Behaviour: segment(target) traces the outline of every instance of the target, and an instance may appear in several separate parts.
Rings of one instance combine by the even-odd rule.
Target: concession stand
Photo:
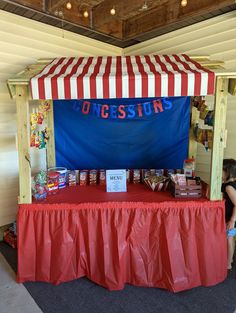
[[[59,58],[54,60],[41,60],[7,82],[11,95],[15,97],[17,109],[20,195],[18,217],[18,265],[17,282],[42,281],[57,284],[85,276],[94,282],[111,290],[118,290],[124,288],[125,283],[142,286],[163,288],[176,292],[202,285],[209,286],[222,282],[226,278],[227,272],[226,261],[227,257],[224,215],[224,203],[221,199],[221,171],[223,155],[226,109],[229,78],[221,75],[215,76],[214,72],[204,68],[197,62],[186,55],[148,56]],[[80,99],[104,99],[108,102],[102,108],[104,117],[109,110],[109,99],[187,97],[196,96],[214,95],[215,92],[215,115],[211,170],[211,180],[209,198],[181,199],[174,198],[167,192],[151,192],[141,184],[129,185],[127,193],[107,193],[103,186],[76,186],[63,189],[43,201],[32,201],[31,188],[31,175],[29,105],[29,100],[48,100],[52,108],[47,115],[47,121],[50,132],[50,139],[47,145],[47,168],[55,167],[57,144],[54,139],[54,110],[59,100],[73,101]],[[125,113],[121,110],[119,118]],[[157,113],[161,109],[156,107]]]

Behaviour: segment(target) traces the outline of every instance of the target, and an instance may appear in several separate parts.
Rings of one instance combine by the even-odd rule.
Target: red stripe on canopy
[[[104,73],[103,76],[103,97],[107,99],[108,97],[109,99],[109,88],[110,90],[109,78],[111,69],[112,59],[111,57],[107,57],[107,60]]]
[[[151,56],[99,57],[61,58],[54,60],[49,64],[38,74],[30,79],[30,87],[33,99],[79,99],[88,98],[92,99],[99,98],[121,98],[125,96],[131,98],[148,97],[210,95],[208,94],[214,94],[215,80],[215,73],[204,68],[198,63],[186,55],[149,55]]]

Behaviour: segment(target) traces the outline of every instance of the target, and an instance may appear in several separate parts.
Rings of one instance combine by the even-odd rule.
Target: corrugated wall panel
[[[60,56],[115,55],[122,55],[122,49],[107,44],[65,31],[17,16],[0,10],[0,108],[0,206],[0,226],[11,222],[16,218],[18,187],[18,162],[16,146],[16,112],[15,101],[11,100],[6,85],[6,80],[10,78],[22,70],[28,65],[35,63],[40,58],[52,58]],[[33,155],[32,163],[35,170],[43,166],[45,155],[39,151],[35,151]]]

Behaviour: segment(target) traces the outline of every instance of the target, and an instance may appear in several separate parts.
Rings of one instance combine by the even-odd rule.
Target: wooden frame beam
[[[210,200],[220,200],[222,197],[221,193],[222,175],[222,169],[224,153],[225,131],[226,119],[227,103],[228,85],[229,81],[228,78],[222,77],[217,77],[216,82],[216,88],[214,113],[214,121],[213,142],[212,155],[211,160],[210,183]]]
[[[23,203],[32,203],[31,186],[31,170],[30,147],[30,134],[29,111],[29,98],[28,85],[16,85],[16,98],[17,120],[17,143],[18,149],[19,171],[19,194],[18,203],[22,204]]]

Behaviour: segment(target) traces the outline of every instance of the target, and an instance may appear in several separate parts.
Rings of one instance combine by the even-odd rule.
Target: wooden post
[[[226,116],[227,104],[228,82],[228,78],[221,77],[217,77],[216,86],[216,90],[214,112],[215,110],[214,119],[213,146],[212,152],[211,163],[210,186],[210,200],[220,200],[222,197],[221,193],[222,175],[222,168],[224,153],[225,132]]]
[[[32,203],[31,188],[31,172],[30,149],[30,123],[29,118],[28,85],[22,85],[18,84],[20,85],[16,85],[16,98],[17,120],[17,141],[18,149],[19,171],[19,190],[20,192],[18,202],[21,203]]]
[[[54,167],[55,167],[56,163],[55,156],[55,145],[54,126],[54,122],[53,105],[53,101],[50,101],[50,109],[47,113],[47,126],[49,130],[49,139],[47,143],[46,154],[47,152],[47,168]]]
[[[196,160],[197,152],[197,143],[196,138],[194,138],[193,130],[196,123],[198,123],[199,119],[199,112],[196,107],[192,106],[191,109],[191,126],[189,134],[189,140],[188,157],[190,158],[194,157],[195,161]]]

